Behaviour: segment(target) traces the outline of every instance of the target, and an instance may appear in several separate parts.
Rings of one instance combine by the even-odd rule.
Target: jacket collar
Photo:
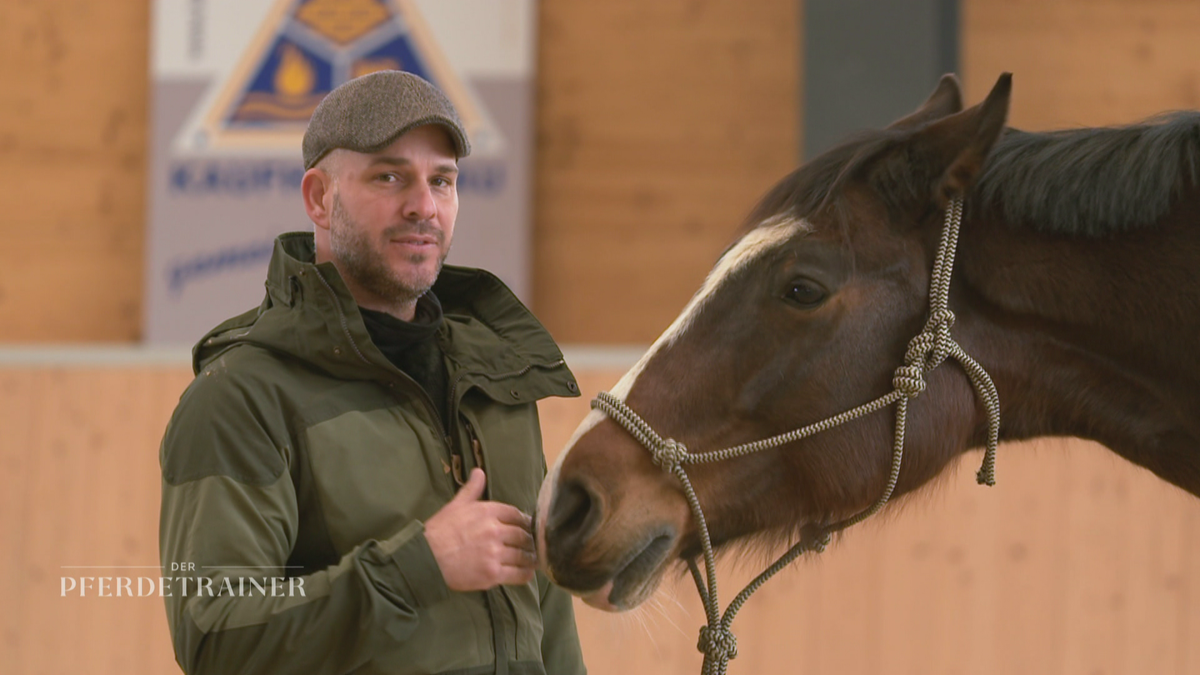
[[[343,379],[394,380],[399,372],[372,343],[354,299],[333,263],[315,263],[315,246],[312,233],[294,232],[277,237],[266,281],[267,296],[259,307],[214,327],[193,349],[193,367],[198,374],[215,356],[239,344],[252,344],[299,360]],[[498,278],[484,270],[445,265],[433,289],[442,304],[445,318],[438,338],[453,376],[485,389],[494,398],[533,399],[548,395],[577,395],[577,386],[564,362],[562,353],[544,327]]]

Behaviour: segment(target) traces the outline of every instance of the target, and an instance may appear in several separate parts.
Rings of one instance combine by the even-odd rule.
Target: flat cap
[[[448,98],[428,81],[408,72],[390,70],[376,72],[347,81],[330,92],[315,109],[304,136],[302,146],[305,169],[311,168],[330,151],[339,148],[365,153],[376,152],[385,148],[403,133],[423,125],[436,124],[445,128],[460,159],[470,153],[470,144],[460,119]]]

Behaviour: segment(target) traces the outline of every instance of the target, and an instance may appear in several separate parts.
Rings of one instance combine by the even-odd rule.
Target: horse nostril
[[[547,534],[564,543],[577,543],[591,534],[599,524],[600,516],[599,500],[591,491],[579,482],[569,481],[560,486],[559,490],[552,503],[546,524]]]

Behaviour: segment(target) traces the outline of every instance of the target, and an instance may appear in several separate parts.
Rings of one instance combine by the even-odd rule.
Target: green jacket
[[[456,424],[446,431],[426,393],[385,358],[371,341],[354,300],[331,263],[315,264],[312,234],[290,233],[277,239],[263,305],[214,328],[193,350],[196,379],[185,391],[165,433],[160,455],[163,476],[159,550],[168,584],[166,606],[177,661],[186,673],[457,674],[493,673],[566,675],[584,672],[570,597],[539,573],[531,583],[466,594],[449,591],[424,537],[423,522],[451,499],[456,489],[451,465],[461,461],[464,474],[481,462],[488,478],[486,498],[511,504],[532,515],[545,468],[536,403],[543,396],[577,396],[577,384],[547,331],[496,277],[479,270],[445,266],[435,287],[446,317],[437,337],[445,358]]]

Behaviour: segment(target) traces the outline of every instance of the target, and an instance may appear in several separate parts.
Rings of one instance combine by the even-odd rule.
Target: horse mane
[[[1168,211],[1172,198],[1188,186],[1200,184],[1200,111],[1180,111],[1155,117],[1134,125],[1035,132],[1007,128],[992,150],[966,203],[969,213],[997,209],[1007,222],[1046,233],[1097,238],[1154,224]],[[865,167],[871,167],[873,183],[890,208],[899,210],[913,198],[925,200],[930,178],[928,166],[910,164],[914,157],[905,153],[892,161],[876,162],[891,149],[902,145],[913,131],[886,129],[860,133],[804,164],[774,186],[750,213],[740,234],[773,215],[788,211],[802,218],[825,204],[838,206],[842,184]]]
[[[802,218],[828,204],[840,206],[842,185],[864,165],[898,141],[901,136],[889,130],[861,132],[805,163],[774,185],[760,200],[748,215],[738,236],[755,227],[772,216],[787,212]],[[913,182],[910,178],[905,183]]]
[[[1099,237],[1128,231],[1157,222],[1168,210],[1173,197],[1186,187],[1200,182],[1200,112],[1184,111],[1162,115],[1131,126],[1088,128],[1032,133],[1009,128],[994,147],[966,204],[984,208],[998,208],[1008,223],[1032,227],[1040,232],[1073,236]]]

